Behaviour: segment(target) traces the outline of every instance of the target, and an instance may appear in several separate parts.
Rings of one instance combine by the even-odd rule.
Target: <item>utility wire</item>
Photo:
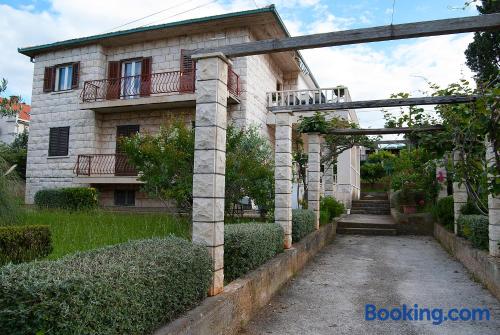
[[[176,16],[187,13],[194,10],[201,8],[214,3],[218,2],[220,0],[214,0],[209,2],[208,2],[189,9],[178,13],[153,22],[140,26],[141,27],[152,25],[156,24],[163,21]]]
[[[396,0],[393,0],[392,10],[391,17],[391,25],[393,25],[393,21],[395,8],[395,4]]]

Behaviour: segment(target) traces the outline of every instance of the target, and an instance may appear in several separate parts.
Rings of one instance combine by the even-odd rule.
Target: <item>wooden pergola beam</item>
[[[479,96],[473,95],[469,96],[457,95],[452,96],[419,97],[413,98],[389,99],[353,101],[348,102],[316,104],[283,106],[276,106],[268,107],[268,110],[274,112],[296,112],[319,111],[344,110],[353,109],[379,108],[386,107],[398,107],[407,106],[426,105],[449,104],[467,103],[476,101]]]
[[[372,129],[366,128],[367,129],[347,128],[334,128],[327,131],[328,134],[337,135],[372,135],[395,134],[402,134],[420,132],[425,132],[442,131],[444,128],[440,125],[432,126],[416,128],[403,127],[393,128],[376,128]]]
[[[376,141],[377,146],[378,145],[383,144],[406,144],[410,141],[406,140],[383,140],[379,141]]]
[[[203,54],[217,52],[221,52],[228,57],[238,57],[295,50],[365,43],[372,42],[413,38],[471,32],[500,29],[500,13],[490,14],[475,16],[400,24],[325,33],[307,35],[277,39],[273,39],[236,44],[219,47],[197,49],[190,52],[190,54]]]

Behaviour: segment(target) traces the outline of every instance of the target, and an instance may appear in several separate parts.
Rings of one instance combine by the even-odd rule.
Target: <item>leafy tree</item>
[[[484,32],[476,32],[474,35],[474,40],[469,45],[465,52],[466,58],[466,62],[470,69],[476,73],[476,78],[479,82],[486,83],[497,78],[500,70],[500,32],[496,31],[486,31]],[[477,9],[481,15],[500,12],[500,1],[496,0],[482,0],[480,5],[477,5]],[[468,5],[472,3],[472,2],[465,4]]]
[[[363,180],[367,180],[369,183],[373,184],[386,175],[383,165],[380,163],[375,163],[365,162],[361,167],[361,172],[360,170],[361,177]]]
[[[154,135],[146,134],[139,134],[122,140],[123,147],[131,163],[135,165],[140,174],[139,178],[144,182],[143,189],[149,194],[164,201],[174,200],[179,209],[187,211],[192,210],[192,197],[194,150],[194,130],[187,128],[182,122],[178,122],[160,129],[159,133]],[[249,196],[259,207],[268,209],[273,207],[274,193],[274,164],[269,144],[259,134],[257,129],[252,127],[239,130],[231,126],[227,129],[226,146],[226,181],[225,185],[226,213],[231,216],[230,207],[245,196]]]
[[[16,115],[16,114],[18,110],[18,106],[20,101],[20,97],[13,97],[9,98],[3,97],[2,99],[2,95],[6,92],[7,88],[7,83],[8,83],[6,79],[2,79],[0,82],[0,117],[12,116]]]
[[[26,179],[26,171],[27,149],[28,134],[26,131],[17,135],[12,144],[8,145],[6,144],[0,143],[0,155],[6,162],[12,166],[15,165],[16,174],[23,179]]]

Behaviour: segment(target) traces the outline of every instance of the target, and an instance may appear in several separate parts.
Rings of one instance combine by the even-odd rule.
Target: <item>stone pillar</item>
[[[275,144],[275,222],[281,226],[284,231],[284,248],[287,249],[291,247],[292,243],[292,209],[291,205],[292,187],[292,112],[277,112],[276,117]]]
[[[496,197],[489,193],[488,198],[489,227],[489,251],[490,255],[500,257],[500,245],[499,247],[500,239],[500,199],[497,195]],[[495,161],[495,157],[492,143],[488,141],[486,144],[486,159],[489,168],[493,165]],[[490,174],[487,177],[492,178],[498,177]]]
[[[325,197],[334,197],[334,182],[335,184],[334,178],[334,174],[333,163],[326,163],[325,165],[325,169],[323,177],[324,189],[324,193]]]
[[[213,260],[214,273],[212,283],[209,292],[210,296],[217,295],[223,291],[224,275],[223,270],[224,248],[224,215],[226,143],[227,109],[227,77],[229,60],[221,53],[197,55],[192,58],[197,61],[196,82],[196,110],[195,133],[194,169],[193,182],[193,224],[192,241],[206,246]]]
[[[320,151],[320,144],[321,138],[319,133],[308,133],[308,171],[307,169],[308,177],[307,179],[308,183],[308,208],[314,211],[315,215],[315,223],[316,229],[319,229],[320,201],[320,193],[321,189],[320,178],[321,173],[320,168],[320,159],[321,155]]]
[[[341,201],[345,205],[349,212],[351,207],[352,201],[353,188],[351,182],[352,178],[351,159],[351,150],[346,150],[338,156],[337,163],[337,200]]]
[[[466,188],[463,182],[459,183],[458,181],[453,181],[453,190],[454,212],[454,233],[458,235],[458,228],[457,221],[460,214],[460,210],[463,205],[467,202],[468,197],[467,193]],[[457,150],[453,150],[453,160],[455,166],[460,159],[460,152]]]

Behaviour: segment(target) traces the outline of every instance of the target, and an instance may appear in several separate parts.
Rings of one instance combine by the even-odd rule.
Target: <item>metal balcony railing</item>
[[[229,93],[233,95],[234,96],[239,97],[241,92],[240,89],[240,79],[238,75],[231,69],[233,68],[228,68],[228,76],[227,85]]]
[[[308,105],[331,103],[346,102],[351,101],[348,89],[342,86],[339,86],[334,88],[321,88],[315,89],[293,90],[289,90],[270,92],[267,93],[268,107],[283,106]]]
[[[133,165],[129,163],[128,159],[125,154],[89,154],[87,155],[78,155],[77,162],[74,169],[74,173],[78,176],[98,176],[103,175],[126,176],[137,176],[137,171]]]

